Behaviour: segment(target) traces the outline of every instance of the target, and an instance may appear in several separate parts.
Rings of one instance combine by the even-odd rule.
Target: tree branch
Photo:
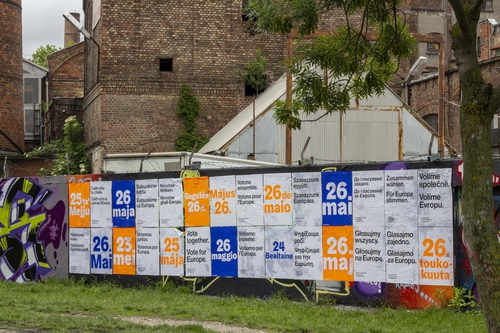
[[[489,102],[491,114],[492,113],[495,113],[500,107],[500,86],[496,86],[498,87],[494,87],[493,90],[492,94],[490,98],[490,104]]]

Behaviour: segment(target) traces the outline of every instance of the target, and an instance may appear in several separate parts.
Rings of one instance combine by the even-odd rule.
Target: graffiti
[[[50,264],[51,259],[57,265],[57,252],[52,253],[52,258],[48,257],[47,249],[49,245],[54,249],[59,248],[63,235],[66,230],[61,219],[56,219],[55,216],[64,216],[65,205],[62,201],[57,204],[49,211],[44,205],[54,192],[42,186],[34,178],[13,178],[0,180],[0,279],[19,282],[36,281],[52,272],[54,268]]]

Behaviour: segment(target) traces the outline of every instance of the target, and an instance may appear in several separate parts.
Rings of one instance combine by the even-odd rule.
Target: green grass
[[[404,309],[377,308],[366,311],[357,311],[337,309],[333,306],[293,302],[283,297],[271,297],[265,300],[255,298],[215,297],[193,294],[184,287],[177,288],[170,284],[129,288],[124,288],[111,283],[96,283],[86,284],[81,281],[67,280],[50,280],[44,283],[17,284],[8,282],[0,282],[0,294],[4,306],[0,312],[0,328],[9,329],[28,329],[46,332],[169,332],[179,333],[212,332],[199,325],[170,326],[166,325],[154,326],[135,324],[121,318],[129,316],[164,319],[166,318],[202,321],[218,321],[228,324],[279,332],[316,333],[347,332],[394,333],[423,332],[472,332],[476,333],[487,332],[484,316],[478,311],[468,312],[455,312],[437,309],[421,311],[411,311]]]

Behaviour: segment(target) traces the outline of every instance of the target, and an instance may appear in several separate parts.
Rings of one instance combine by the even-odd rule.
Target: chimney
[[[69,22],[67,21],[69,20],[64,20],[65,24],[64,29],[64,47],[70,43],[74,43],[75,44],[80,42],[80,31]],[[80,20],[80,14],[78,13],[71,13],[71,15],[77,19],[79,22]]]

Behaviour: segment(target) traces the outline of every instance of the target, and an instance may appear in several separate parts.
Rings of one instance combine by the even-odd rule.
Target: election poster
[[[340,172],[322,172],[322,206],[323,226],[352,226],[353,209],[352,208],[352,173],[349,171],[344,171]]]
[[[237,231],[237,227],[211,227],[211,246],[212,276],[229,277],[238,277],[238,254]]]
[[[291,181],[291,174],[287,173],[282,173],[280,174],[264,174],[264,224],[267,226],[281,225],[282,226],[292,226],[292,204]]]
[[[80,274],[90,274],[90,228],[69,228],[69,273]]]
[[[454,279],[453,275],[454,269],[453,246],[453,234],[452,227],[421,227],[419,230],[419,278],[420,284],[429,285],[450,286],[454,286]]]
[[[385,222],[385,216],[384,201],[385,197],[384,188],[384,171],[376,170],[378,171],[356,171],[352,172],[353,182],[353,224],[361,229],[365,226],[384,226]]]
[[[248,278],[265,278],[266,274],[265,265],[265,239],[264,226],[258,226],[254,227],[237,227],[238,237],[238,276]]]
[[[385,227],[376,225],[372,226],[362,224],[359,227],[355,221],[354,232],[354,280],[362,282],[385,282],[386,276],[385,270],[386,264]]]
[[[266,277],[271,278],[289,278],[294,269],[293,227],[285,226],[265,226],[265,257]]]
[[[158,276],[160,271],[159,256],[159,228],[138,228],[136,230],[136,267],[137,275],[141,275]]]
[[[113,251],[113,274],[124,275],[136,275],[136,228],[131,228],[115,227],[113,230],[113,243],[112,247]]]
[[[126,228],[135,227],[136,216],[135,193],[135,182],[132,180],[125,180],[121,181],[112,181],[112,215],[113,227],[121,227]]]
[[[112,210],[111,207],[112,203],[111,201],[112,197],[111,192],[111,181],[101,181],[97,182],[90,182],[91,208],[90,212],[91,220],[91,227],[102,228],[108,228],[112,227],[112,218],[111,214]]]
[[[209,181],[208,177],[196,177],[192,178],[183,178],[184,192],[184,201],[185,223],[185,227],[210,226],[210,209]]]
[[[393,225],[412,227],[417,227],[417,170],[387,170],[385,173],[385,215],[386,227]]]
[[[210,227],[195,227],[191,228],[186,228],[186,257],[185,268],[187,277],[205,277],[212,276],[211,265],[212,267],[211,256],[211,240]]]
[[[418,273],[418,253],[419,249],[418,244],[418,229],[415,225],[414,227],[401,225],[391,225],[386,231],[386,282],[390,283],[413,284],[419,284]]]
[[[316,227],[294,227],[293,230],[294,256],[294,271],[290,273],[290,278],[305,280],[322,280],[323,276],[322,261],[323,257],[322,244],[322,226]]]
[[[73,183],[68,183],[68,191],[69,199],[68,201],[69,215],[68,219],[70,228],[90,228],[90,182],[77,182]]]
[[[354,281],[354,258],[353,235],[353,226],[324,226],[323,229],[323,280],[350,281]]]
[[[263,208],[264,197],[263,182],[263,174],[254,174],[250,175],[236,175],[237,211],[237,226],[260,226],[264,225]]]
[[[182,178],[174,178],[172,179],[159,179],[158,183],[159,185],[159,201],[160,227],[164,228],[169,227],[184,227],[183,204],[183,195]]]
[[[322,227],[322,217],[321,210],[322,204],[321,193],[321,172],[305,172],[303,173],[293,173],[292,176],[293,204],[293,225],[297,227]]]
[[[184,233],[180,230],[176,228],[160,228],[160,238],[161,250],[160,254],[161,276],[184,276],[185,251],[184,244]]]
[[[136,207],[136,226],[139,227],[150,228],[159,226],[158,184],[158,179],[145,179],[143,180],[136,180],[135,183]]]
[[[236,226],[236,194],[235,175],[229,176],[210,177],[210,216],[211,226]]]
[[[448,227],[453,227],[453,206],[451,182],[451,169],[420,169],[418,172],[418,218],[419,226]]]
[[[110,226],[105,228],[91,228],[91,250],[90,273],[93,274],[112,274],[113,263],[112,240],[113,242],[112,233],[112,229]]]

